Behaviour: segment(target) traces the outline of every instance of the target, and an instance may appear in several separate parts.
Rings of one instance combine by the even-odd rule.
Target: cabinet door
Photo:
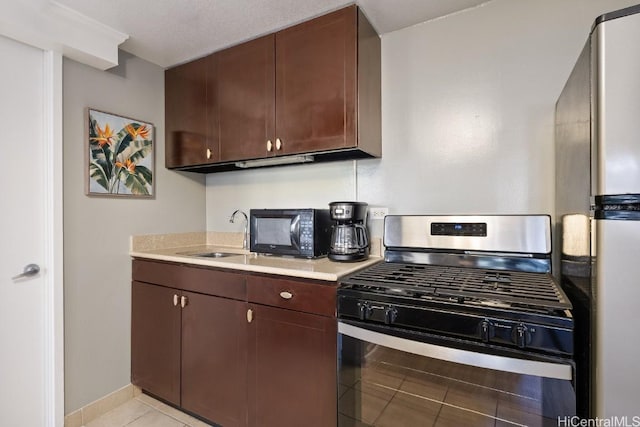
[[[216,160],[218,155],[217,138],[212,132],[217,131],[213,106],[215,95],[208,87],[214,82],[215,60],[214,56],[209,56],[165,71],[165,101],[166,153],[166,168],[172,168],[203,164]],[[207,149],[211,150],[211,158],[207,160]]]
[[[218,59],[216,54],[212,54],[202,59],[206,62],[207,73],[206,80],[206,111],[207,129],[206,138],[205,163],[214,163],[220,161],[219,133],[218,100],[217,75],[217,63]]]
[[[246,382],[247,352],[247,303],[228,299],[189,292],[184,292],[187,301],[182,313],[182,406],[185,409],[226,427],[247,426]]]
[[[357,72],[356,67],[357,55],[357,8],[352,6],[281,31],[276,34],[276,136],[282,141],[282,147],[278,154],[297,153],[356,146],[356,106]]]
[[[176,405],[180,405],[180,346],[181,312],[180,305],[174,306],[174,297],[178,297],[179,292],[173,289],[134,281],[132,285],[131,366],[132,373],[131,378],[132,383],[151,393]]]
[[[218,66],[217,73],[219,133],[220,141],[220,161],[226,161],[267,157],[275,151],[268,151],[267,142],[274,139],[274,34],[267,36],[218,52],[217,56]]]
[[[249,425],[265,427],[324,427],[336,425],[336,350],[337,324],[335,318],[326,317],[254,304],[249,304],[254,316],[252,322],[249,326],[249,391]]]

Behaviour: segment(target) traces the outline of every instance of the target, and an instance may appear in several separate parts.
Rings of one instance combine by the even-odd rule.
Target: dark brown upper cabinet
[[[170,69],[165,72],[165,139],[166,151],[165,162],[167,168],[180,168],[216,162],[219,160],[218,135],[218,127],[216,106],[217,100],[216,92],[217,88],[215,76],[217,57],[211,55]]]
[[[206,162],[190,153],[191,145],[182,141],[174,123],[184,124],[180,131],[190,134],[188,126],[193,123],[185,118],[204,114],[180,103],[188,103],[191,95],[171,87],[175,78],[169,75],[185,73],[176,69],[194,64],[189,63],[167,71],[166,81],[167,123],[167,167],[207,173],[257,165],[253,160],[305,154],[318,161],[373,157],[381,156],[381,69],[379,36],[357,6],[353,5],[269,35],[215,53],[204,59],[212,58],[202,88],[206,94],[192,97],[206,106],[205,146],[215,151]],[[195,123],[193,133],[199,134],[199,123]],[[178,110],[178,119],[168,117]],[[175,99],[179,105],[170,106]],[[182,154],[184,148],[190,152]]]
[[[275,121],[274,86],[274,42],[275,38],[273,34],[221,51],[217,53],[218,112],[220,149],[220,158],[221,162],[265,157],[269,155],[267,141],[273,138]]]
[[[357,126],[356,108],[357,96],[357,8],[349,7],[276,33],[276,137],[279,142],[277,150],[285,154],[302,153],[357,146],[356,130]]]

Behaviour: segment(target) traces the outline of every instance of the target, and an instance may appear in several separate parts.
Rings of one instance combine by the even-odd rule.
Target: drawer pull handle
[[[247,322],[250,323],[252,322],[253,318],[253,311],[252,309],[248,309],[247,312],[246,317],[247,315]]]
[[[185,308],[188,302],[188,300],[186,296],[182,296],[180,300],[180,302],[181,308]]]
[[[282,140],[281,142],[280,138],[276,138],[275,146],[278,151],[282,149]]]
[[[272,151],[273,147],[272,141],[271,140],[267,140],[267,151],[270,152]]]
[[[206,152],[206,157],[207,159],[211,159],[212,153],[213,152],[209,149],[207,149]]]
[[[177,294],[174,294],[173,297],[173,305],[176,306],[178,305],[178,300],[179,298]]]
[[[283,292],[280,292],[280,296],[284,299],[291,299],[293,296],[293,294],[289,292],[285,291],[281,291]]]

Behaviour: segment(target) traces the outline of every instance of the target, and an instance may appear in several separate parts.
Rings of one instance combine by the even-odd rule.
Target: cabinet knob
[[[280,296],[284,299],[291,299],[293,296],[293,294],[289,292],[285,291],[281,291],[283,292],[280,292]]]
[[[177,306],[179,302],[178,299],[179,301],[179,296],[176,294],[174,294],[173,297],[173,305],[176,306]]]
[[[273,148],[273,145],[270,139],[269,141],[268,139],[267,144],[267,151],[270,152],[271,152]]]
[[[275,146],[276,150],[281,150],[282,146],[282,141],[278,138],[276,138],[276,141]]]
[[[206,151],[206,155],[207,159],[210,159],[211,157],[212,152],[210,151],[212,150],[208,149]]]
[[[253,319],[253,311],[252,309],[248,309],[246,315],[248,324],[249,323],[251,323]]]
[[[182,296],[180,299],[180,302],[181,308],[185,308],[188,302],[188,300],[186,296]]]

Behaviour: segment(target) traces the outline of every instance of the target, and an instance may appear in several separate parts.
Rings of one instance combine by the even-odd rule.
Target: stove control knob
[[[491,327],[491,323],[487,320],[486,319],[481,322],[480,327],[480,332],[481,338],[483,342],[489,342],[491,337],[490,334]]]
[[[530,340],[531,337],[527,327],[522,322],[513,328],[512,333],[512,337],[513,341],[517,346],[521,348],[525,348]]]
[[[395,308],[391,307],[387,307],[385,311],[385,324],[390,324],[394,323],[397,317],[397,311]]]
[[[371,313],[371,309],[368,304],[369,303],[363,302],[359,302],[357,303],[359,314],[359,319],[364,321],[368,319]]]

